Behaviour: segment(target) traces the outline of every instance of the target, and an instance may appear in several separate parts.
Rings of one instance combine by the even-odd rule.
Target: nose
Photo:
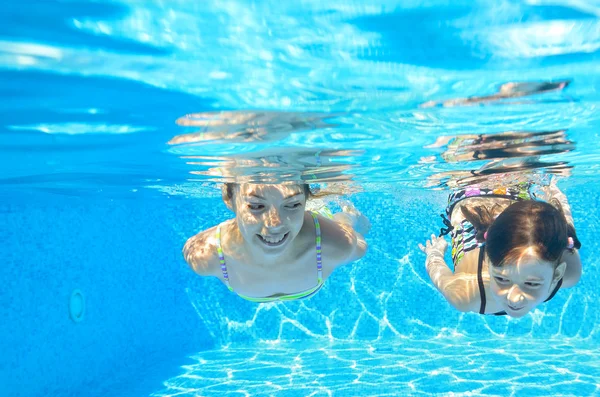
[[[280,215],[276,208],[271,208],[270,210],[266,212],[264,224],[267,229],[272,232],[274,228],[275,229],[281,226],[282,226]]]
[[[523,304],[524,298],[522,291],[519,289],[518,285],[514,284],[510,289],[507,295],[507,299],[510,304],[517,307],[521,306]]]

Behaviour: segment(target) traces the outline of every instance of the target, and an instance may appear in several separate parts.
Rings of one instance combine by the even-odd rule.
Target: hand
[[[428,255],[429,255],[433,252],[437,252],[444,256],[448,246],[448,244],[444,237],[437,237],[432,234],[431,239],[426,242],[426,247],[421,244],[418,245],[420,249]]]
[[[549,202],[553,200],[559,202],[558,196],[559,197],[564,194],[559,188],[557,184],[559,178],[556,177],[552,175],[547,185],[541,188],[542,191],[545,195],[545,200]],[[551,203],[552,204],[556,206],[555,204]]]
[[[363,236],[367,236],[371,228],[371,224],[368,218],[361,213],[360,212],[356,219],[355,224],[355,230]]]
[[[371,228],[371,224],[368,218],[355,208],[353,204],[349,201],[340,199],[339,203],[341,206],[344,215],[346,215],[351,220],[351,225],[355,231],[359,233],[363,236],[366,236],[369,232]]]

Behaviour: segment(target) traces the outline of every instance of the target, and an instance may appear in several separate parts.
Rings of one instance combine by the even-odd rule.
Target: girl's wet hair
[[[478,241],[485,241],[485,251],[493,266],[501,266],[507,263],[515,263],[526,249],[532,248],[538,257],[543,260],[558,264],[558,261],[568,244],[568,237],[572,237],[574,242],[574,248],[580,249],[581,244],[576,235],[573,225],[568,224],[562,210],[544,202],[533,200],[516,201],[503,211],[498,211],[499,207],[486,208],[482,206],[471,208],[464,205],[461,209],[466,219],[471,222],[477,231],[476,237]]]

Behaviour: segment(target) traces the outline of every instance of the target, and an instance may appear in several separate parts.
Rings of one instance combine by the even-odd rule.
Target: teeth
[[[285,234],[279,237],[267,236],[260,236],[267,242],[273,244],[280,242],[285,236]]]

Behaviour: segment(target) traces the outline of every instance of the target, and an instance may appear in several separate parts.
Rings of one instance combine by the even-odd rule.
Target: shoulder
[[[480,299],[478,282],[475,274],[463,273],[454,274],[454,275],[444,282],[442,286],[439,288],[446,299],[454,308],[462,312],[478,312],[481,300]]]
[[[218,263],[216,236],[217,225],[197,234],[188,239],[185,244],[182,251],[184,258],[191,268],[197,273],[204,276],[216,275],[219,268]]]
[[[458,274],[459,273],[477,275],[480,251],[484,248],[480,247],[481,248],[476,248],[464,253],[460,260],[456,263],[454,269],[454,273]]]
[[[363,236],[355,231],[351,226],[339,223],[319,215],[317,216],[320,226],[321,232],[323,252],[324,259],[335,267],[355,261],[363,257],[367,248],[367,244]]]
[[[481,301],[478,280],[477,276],[480,248],[465,253],[456,265],[453,276],[445,281],[440,289],[449,303],[458,310],[464,312],[478,312]],[[485,288],[489,283],[489,273],[486,271],[482,271],[482,280]]]

